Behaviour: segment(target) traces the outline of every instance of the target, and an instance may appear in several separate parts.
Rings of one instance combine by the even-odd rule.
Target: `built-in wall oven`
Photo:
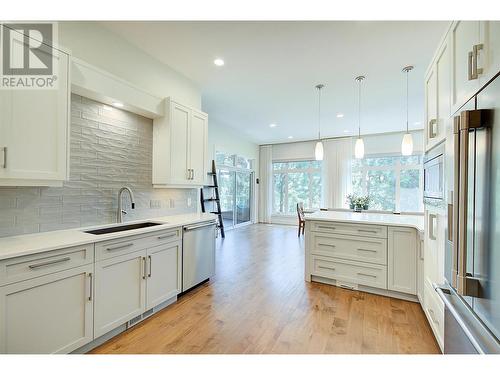
[[[426,203],[433,203],[433,201],[444,201],[444,162],[445,144],[442,143],[426,153],[424,159],[424,201]]]

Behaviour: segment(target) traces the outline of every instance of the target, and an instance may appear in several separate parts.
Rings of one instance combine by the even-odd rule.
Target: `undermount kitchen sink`
[[[131,230],[145,228],[164,224],[166,223],[146,222],[139,222],[141,223],[129,224],[122,224],[110,227],[101,228],[92,230],[84,231],[86,233],[97,235],[106,234]]]

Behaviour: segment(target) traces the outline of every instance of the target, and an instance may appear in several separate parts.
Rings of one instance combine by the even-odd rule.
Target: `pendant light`
[[[410,65],[403,68],[402,72],[406,73],[406,132],[403,138],[401,147],[402,155],[407,156],[411,156],[413,151],[413,141],[411,133],[409,133],[408,120],[409,104],[408,78],[408,74],[414,67]]]
[[[315,147],[315,160],[319,161],[323,160],[323,155],[324,153],[323,148],[323,144],[321,140],[321,91],[324,87],[324,85],[323,84],[319,84],[314,87],[318,90],[318,140]]]
[[[359,76],[354,79],[359,83],[358,96],[358,137],[355,144],[355,157],[358,159],[362,159],[364,156],[364,142],[360,135],[361,119],[361,84],[362,82],[365,78],[365,76]]]

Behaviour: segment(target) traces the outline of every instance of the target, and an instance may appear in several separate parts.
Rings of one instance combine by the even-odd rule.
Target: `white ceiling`
[[[200,86],[202,93],[203,110],[207,112],[211,120],[237,129],[244,136],[258,143],[270,143],[294,140],[317,138],[317,90],[313,87],[320,82],[326,85],[322,92],[322,137],[357,134],[357,84],[353,78],[361,74],[366,76],[363,88],[361,133],[377,133],[399,131],[405,127],[405,77],[401,70],[406,64],[416,66],[409,76],[410,88],[409,124],[411,129],[422,129],[424,102],[424,72],[449,22],[424,21],[386,22],[379,21],[281,22],[104,22],[105,26],[156,58],[190,78]],[[212,62],[217,56],[225,59],[225,67],[216,67]],[[269,128],[270,123],[279,124],[274,129]],[[337,113],[344,113],[344,118],[337,118]]]

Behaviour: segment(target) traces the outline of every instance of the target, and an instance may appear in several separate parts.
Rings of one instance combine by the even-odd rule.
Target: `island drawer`
[[[16,282],[22,281],[49,274],[92,263],[94,262],[94,244],[87,244],[78,246],[50,251],[7,259],[0,261],[0,285],[4,285]]]
[[[334,257],[343,259],[366,262],[383,265],[387,265],[387,239],[343,235],[311,232],[311,254],[330,257]]]
[[[131,253],[140,250],[172,242],[180,241],[182,237],[181,227],[154,232],[150,232],[142,235],[130,236],[98,243],[95,244],[96,252],[96,260],[100,260],[107,259],[122,255]]]
[[[312,275],[333,279],[346,282],[384,289],[387,289],[387,270],[386,266],[336,259],[317,256],[312,256]]]
[[[387,238],[387,227],[382,225],[362,224],[355,224],[339,222],[319,221],[312,221],[310,225],[310,230],[314,232],[332,233],[368,237]]]

